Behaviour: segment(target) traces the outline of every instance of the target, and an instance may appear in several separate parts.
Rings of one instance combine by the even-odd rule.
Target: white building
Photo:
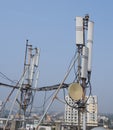
[[[97,101],[97,96],[92,96],[88,97],[86,96],[87,103],[86,108],[87,112],[86,110],[86,120],[87,126],[97,126],[97,106],[98,108]],[[78,125],[78,109],[76,109],[70,106],[73,106],[73,102],[71,98],[68,96],[66,96],[66,100],[68,104],[65,105],[65,111],[64,118],[66,123],[69,124],[73,124]],[[80,114],[80,119],[81,125],[83,120],[82,112]]]
[[[87,108],[86,106],[87,111],[88,111],[86,115],[88,116],[86,116],[87,120],[87,125],[89,126],[93,126],[91,125],[96,126],[97,126],[98,121],[97,123],[98,120],[98,116],[97,113],[98,115],[98,111],[97,107],[98,109],[97,96],[90,96],[87,102]],[[88,97],[87,96],[87,98],[88,98]]]
[[[78,124],[78,111],[72,107],[70,107],[70,104],[71,106],[73,105],[73,102],[72,99],[69,96],[66,96],[66,100],[68,104],[65,105],[65,114],[64,114],[64,119],[65,119],[65,121],[67,124],[71,124],[74,123],[74,124]],[[69,104],[69,105],[68,105]]]

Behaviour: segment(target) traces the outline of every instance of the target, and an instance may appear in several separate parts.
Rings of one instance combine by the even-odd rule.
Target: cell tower
[[[68,92],[71,99],[76,103],[78,107],[77,106],[78,112],[78,130],[80,130],[81,125],[80,116],[82,112],[83,118],[83,130],[86,130],[85,114],[86,110],[86,102],[87,102],[85,98],[86,94],[86,89],[88,85],[89,82],[90,84],[91,68],[92,53],[93,37],[93,28],[94,24],[93,22],[89,20],[89,16],[87,14],[84,18],[82,17],[76,17],[76,43],[78,59],[78,65],[77,76],[77,80],[69,86]]]
[[[26,50],[25,54],[24,67],[24,72],[25,76],[22,86],[21,94],[20,99],[20,101],[18,101],[20,105],[20,110],[22,109],[24,112],[25,113],[27,108],[30,106],[32,107],[33,97],[33,93],[32,88],[36,88],[37,87],[37,83],[39,72],[40,71],[37,71],[38,66],[39,62],[39,49],[37,48],[33,48],[32,45],[28,45],[28,39],[26,42]]]
[[[17,92],[10,109],[9,115],[7,119],[6,124],[4,128],[4,130],[7,126],[10,116],[12,113],[14,107],[17,102],[19,106],[19,108],[18,113],[20,117],[20,120],[22,117],[22,123],[21,127],[24,128],[25,128],[26,124],[25,125],[25,120],[26,112],[28,111],[30,115],[32,109],[34,96],[35,96],[35,92],[36,91],[32,90],[37,88],[37,84],[39,73],[38,69],[39,57],[39,49],[37,48],[33,48],[31,44],[30,46],[28,43],[28,40],[26,40],[26,48],[25,55],[24,66],[24,70],[22,75],[19,81],[16,86],[18,88]]]

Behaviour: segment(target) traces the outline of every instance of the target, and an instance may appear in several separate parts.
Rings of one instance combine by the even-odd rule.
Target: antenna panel
[[[81,78],[87,78],[87,74],[88,66],[88,48],[84,46],[82,50],[82,54],[81,63]]]
[[[34,68],[35,56],[33,56],[31,60],[31,63],[29,69],[29,74],[30,86],[32,83],[34,72]]]
[[[87,40],[87,46],[89,50],[88,59],[88,70],[90,73],[91,69],[91,65],[92,57],[92,53],[93,39],[93,34],[94,26],[94,22],[89,21],[88,23],[88,27]]]
[[[83,18],[81,17],[76,17],[76,45],[83,45],[84,44],[83,41]]]
[[[32,46],[30,46],[32,45],[28,46],[28,64],[29,66],[31,62],[32,50]]]
[[[35,55],[35,60],[34,63],[35,61],[34,65],[37,67],[39,63],[39,50],[37,48],[37,51]]]
[[[83,90],[80,84],[78,83],[73,83],[69,85],[68,92],[69,96],[74,100],[80,100],[81,99],[83,94]]]

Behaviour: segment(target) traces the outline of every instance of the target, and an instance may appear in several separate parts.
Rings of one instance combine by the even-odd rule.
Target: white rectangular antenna
[[[88,23],[88,27],[87,40],[87,46],[89,50],[88,59],[88,72],[91,72],[91,67],[92,57],[92,53],[93,39],[93,34],[94,26],[94,22],[90,21]]]
[[[87,78],[88,64],[88,48],[84,46],[83,47],[82,51],[81,64],[81,78]]]
[[[28,64],[30,67],[32,53],[32,45],[28,45]]]
[[[31,59],[31,63],[29,69],[29,84],[32,85],[32,83],[34,72],[34,68],[35,56],[33,55]]]
[[[36,48],[36,51],[34,64],[37,68],[38,67],[39,61],[39,50],[40,49]]]
[[[83,45],[84,44],[83,39],[83,18],[81,17],[76,17],[76,45]]]

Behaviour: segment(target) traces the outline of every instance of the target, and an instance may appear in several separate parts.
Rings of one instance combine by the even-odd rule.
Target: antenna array
[[[25,128],[25,118],[26,112],[29,108],[29,114],[32,108],[33,102],[33,101],[35,94],[35,92],[31,91],[34,89],[32,88],[37,89],[37,82],[39,74],[39,72],[37,68],[38,68],[39,54],[39,49],[37,48],[33,48],[32,45],[28,45],[28,41],[27,39],[26,44],[25,58],[24,63],[24,70],[22,75],[19,81],[16,86],[18,89],[15,97],[11,107],[10,110],[9,115],[6,122],[4,129],[5,130],[6,126],[7,127],[9,119],[10,119],[10,115],[11,115],[15,104],[18,103],[19,105],[19,111],[18,109],[19,113],[18,113],[20,117],[21,120],[21,116],[24,115],[22,120],[23,120],[22,124],[22,128]]]
[[[92,54],[93,36],[93,30],[94,24],[93,22],[89,20],[89,16],[87,14],[84,18],[82,17],[76,17],[76,43],[78,59],[78,68],[77,81],[70,86],[69,89],[69,95],[73,100],[73,102],[77,103],[78,107],[78,130],[80,130],[80,119],[81,111],[83,114],[83,130],[86,130],[85,114],[86,110],[86,101],[85,97],[86,93],[86,89],[88,85],[88,82],[90,85],[91,68]],[[81,87],[82,89],[84,91],[81,91]],[[77,95],[79,96],[76,96]]]

